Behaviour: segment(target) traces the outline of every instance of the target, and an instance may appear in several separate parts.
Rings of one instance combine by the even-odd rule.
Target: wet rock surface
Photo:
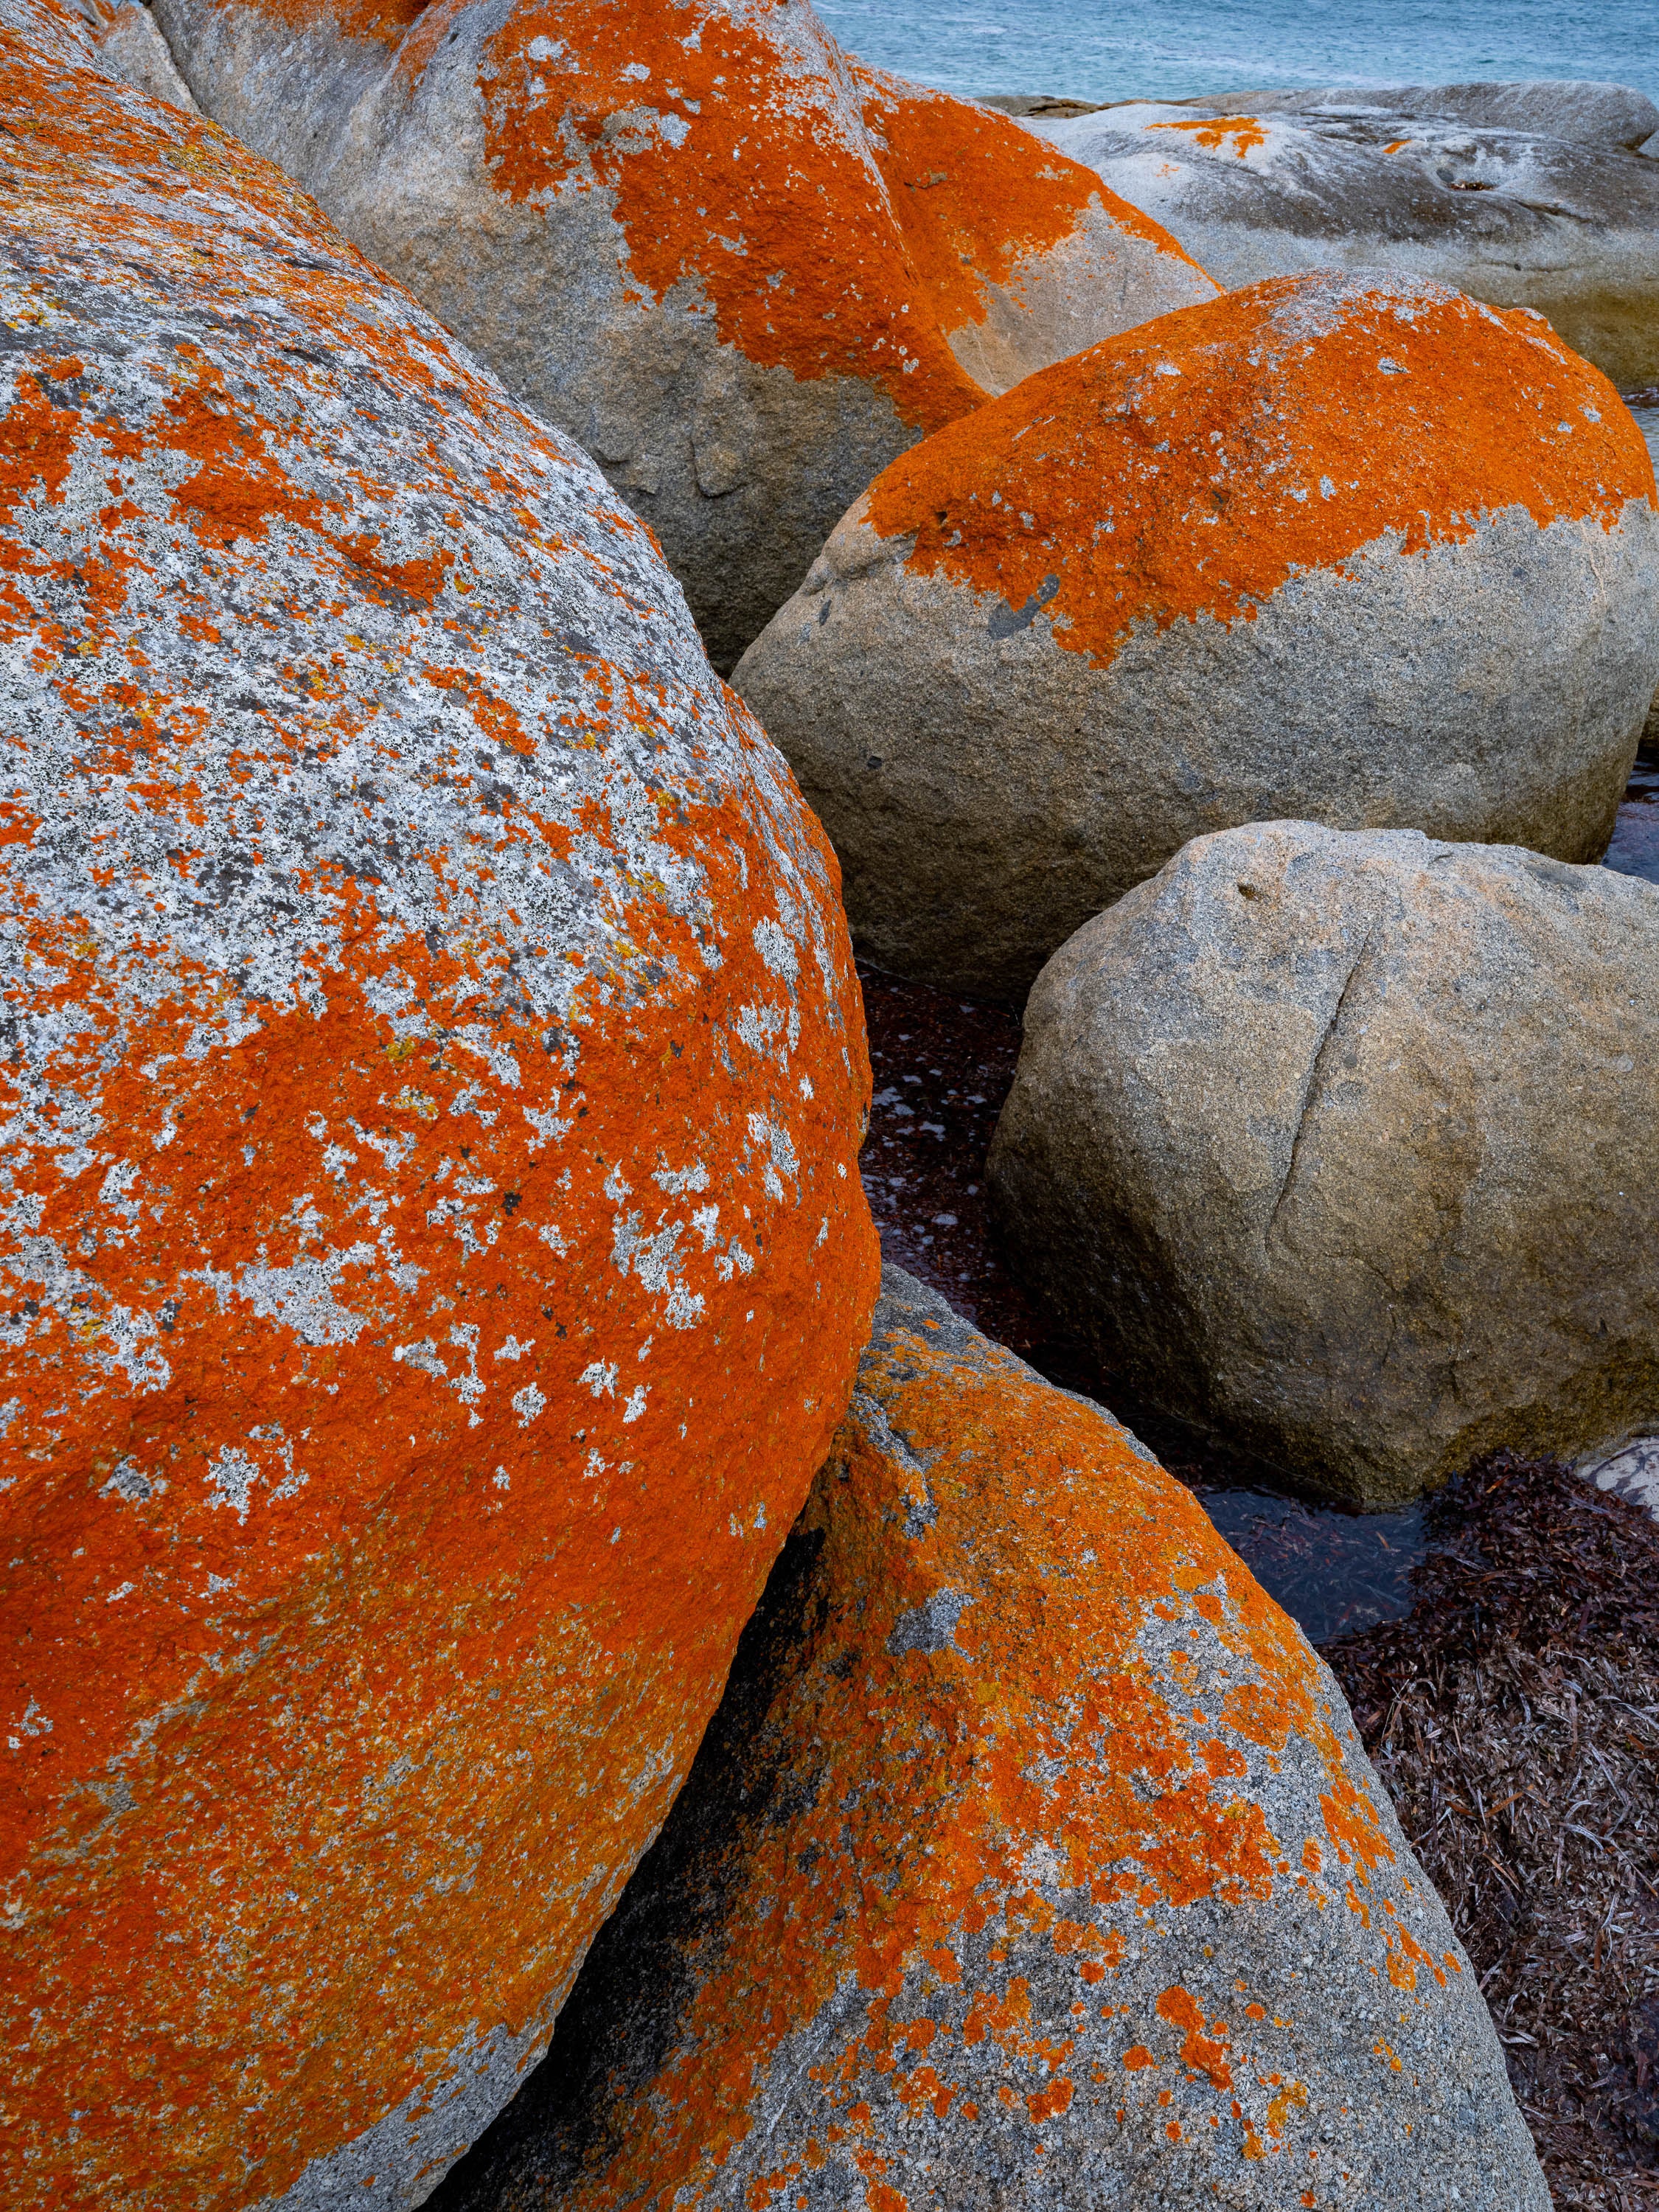
[[[1080,925],[1202,832],[1279,816],[1529,845],[1569,860],[1601,858],[1659,674],[1659,523],[1647,450],[1607,383],[1528,316],[1502,316],[1437,287],[1346,276],[1265,283],[1167,318],[1040,374],[893,463],[837,526],[801,587],[747,652],[733,679],[786,753],[836,846],[855,942],[874,964],[979,997],[1022,997],[1044,959]]]
[[[1633,767],[1631,780],[1619,812],[1604,863],[1610,869],[1659,886],[1659,744],[1645,744]]]
[[[1540,312],[1567,343],[1622,386],[1659,380],[1659,166],[1626,143],[1654,112],[1651,102],[1620,87],[1524,85],[1251,93],[1187,103],[1128,102],[1079,115],[1033,113],[1024,126],[1096,170],[1113,190],[1164,224],[1227,287],[1315,268],[1382,268],[1446,283],[1479,300]]]
[[[636,2204],[1053,2204],[1056,2195],[1131,2204],[1192,2194],[1239,2207],[1356,2203],[1547,2205],[1477,1987],[1362,1761],[1334,1683],[1187,1497],[1101,1410],[1052,1388],[891,1269],[851,1410],[746,1642],[726,1703],[665,1832],[594,1951],[543,2073],[444,2189],[442,2211]]]
[[[1027,1005],[1020,1066],[989,1159],[994,1202],[1032,1287],[1161,1403],[1369,1504],[1399,1504],[1496,1448],[1572,1455],[1652,1425],[1659,1411],[1659,1219],[1643,1161],[1659,1037],[1659,903],[1649,888],[1603,868],[1571,868],[1512,847],[1445,846],[1409,832],[1341,833],[1280,822],[1196,840],[1160,872],[1078,933],[1048,965]]]
[[[368,264],[289,180],[213,125],[115,82],[44,6],[39,39],[0,33],[0,110],[6,125],[0,523],[4,702],[0,896],[9,1055],[0,1073],[3,1633],[6,2205],[184,2212],[412,2203],[510,2093],[687,1766],[746,1620],[838,1418],[875,1291],[875,1249],[855,1176],[865,1091],[861,1024],[831,857],[774,749],[714,676],[650,535],[569,442],[532,421],[408,295]]]
[[[802,576],[836,518],[896,453],[1041,365],[1216,289],[1171,240],[1079,167],[986,110],[862,68],[836,46],[810,8],[760,0],[581,0],[550,13],[535,0],[372,12],[319,0],[159,0],[157,16],[203,108],[288,169],[376,261],[400,277],[530,405],[574,435],[658,535],[717,665],[726,670]]]

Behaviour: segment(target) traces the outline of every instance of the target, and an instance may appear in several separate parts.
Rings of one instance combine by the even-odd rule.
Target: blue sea
[[[1233,89],[1539,78],[1607,79],[1638,88],[1659,100],[1659,0],[1508,0],[1508,4],[1448,5],[1448,0],[1157,0],[1146,5],[1103,4],[1103,0],[815,0],[818,15],[841,43],[866,61],[945,90],[972,95],[1036,94],[1103,102],[1134,98],[1173,99]]]

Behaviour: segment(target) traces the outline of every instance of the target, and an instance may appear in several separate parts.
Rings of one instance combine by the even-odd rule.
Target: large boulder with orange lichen
[[[1598,858],[1608,839],[1659,667],[1659,523],[1651,463],[1630,416],[1602,379],[1526,313],[1501,314],[1440,289],[1376,276],[1276,280],[1176,314],[1043,373],[894,464],[837,526],[802,587],[746,654],[734,680],[789,758],[838,849],[855,938],[882,968],[986,993],[1022,994],[1058,944],[1200,832],[1291,815],[1345,827],[1413,826],[1449,839],[1522,842],[1571,861]]]
[[[579,440],[658,534],[718,665],[726,667],[798,583],[837,516],[897,453],[1038,367],[1216,289],[1166,234],[1106,191],[1094,174],[990,112],[860,68],[842,54],[802,0],[161,0],[155,14],[202,107],[289,169],[373,258],[400,276],[526,401]]]
[[[1571,1459],[1659,1428],[1659,1191],[1649,1167],[1659,1046],[1659,890],[1607,868],[1574,868],[1514,848],[1442,845],[1410,832],[1346,834],[1285,821],[1193,841],[1157,876],[1078,932],[1046,966],[1027,1003],[1019,1067],[989,1156],[989,1184],[1015,1260],[1041,1301],[1150,1401],[1249,1446],[1312,1486],[1371,1507],[1397,1504],[1498,1449]]]
[[[416,2204],[539,2051],[585,1948],[675,1795],[774,1557],[839,1418],[875,1291],[875,1249],[854,1167],[868,1073],[833,860],[777,754],[705,662],[683,600],[647,532],[570,443],[536,422],[276,173],[214,127],[111,82],[76,45],[0,33],[7,160],[0,500],[5,1064],[0,1067],[0,1425],[6,1797],[0,1824],[7,2212]]]
[[[620,2208],[1038,2211],[1204,2202],[1254,2212],[1349,2206],[1544,2212],[1549,2201],[1474,1978],[1364,1757],[1336,1683],[1181,1488],[1107,1413],[1050,1385],[890,1269],[850,1410],[742,1647],[725,1700],[662,1835],[594,1947],[543,2070],[445,2187],[434,2212],[620,2212]]]

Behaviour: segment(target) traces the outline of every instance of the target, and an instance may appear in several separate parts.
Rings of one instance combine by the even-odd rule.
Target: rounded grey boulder
[[[1571,1456],[1659,1425],[1659,1199],[1650,1162],[1659,1037],[1659,892],[1640,882],[1512,848],[1446,845],[1411,832],[1340,833],[1282,821],[1200,839],[1060,949],[1031,993],[1019,1069],[990,1155],[993,1202],[1037,1295],[1087,1334],[1104,1363],[1170,1411],[1262,1452],[1313,1486],[1370,1506],[1402,1500],[1496,1448]]]

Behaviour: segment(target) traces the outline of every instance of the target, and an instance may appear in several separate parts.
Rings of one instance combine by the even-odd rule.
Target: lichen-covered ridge
[[[583,1948],[675,1791],[767,1571],[837,1417],[873,1291],[874,1247],[854,1165],[869,1078],[832,856],[759,727],[713,675],[653,539],[571,444],[536,422],[284,179],[216,128],[109,82],[53,9],[12,3],[0,44],[5,246],[0,334],[0,906],[7,1058],[0,1073],[0,1395],[7,1791],[0,1863],[9,2205],[186,2207],[416,2203],[538,2049]]]

